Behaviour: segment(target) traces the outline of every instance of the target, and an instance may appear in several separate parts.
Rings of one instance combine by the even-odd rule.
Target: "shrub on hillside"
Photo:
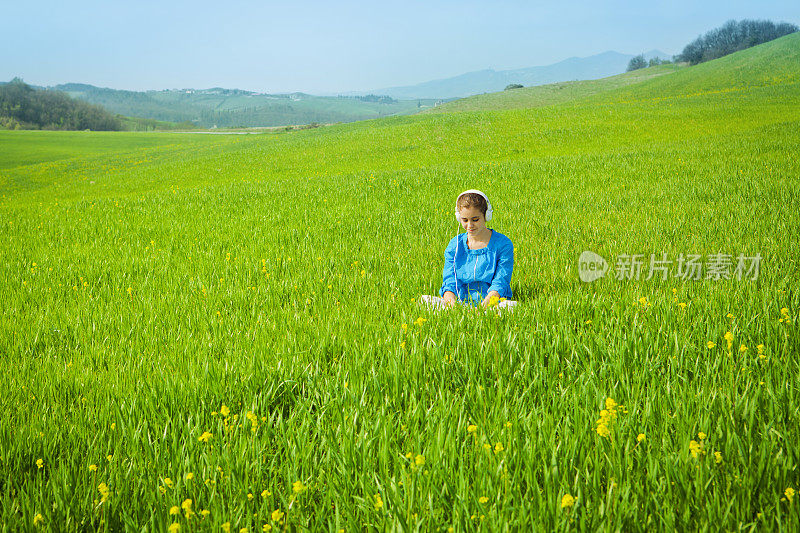
[[[630,60],[626,71],[630,71],[639,69],[644,68],[648,66],[648,64],[643,54],[641,54],[634,57]]]
[[[721,27],[710,31],[688,44],[678,56],[678,60],[688,62],[692,65],[718,58],[740,50],[764,43],[800,30],[797,25],[783,22],[778,24],[763,20],[744,20],[740,21],[730,20]]]

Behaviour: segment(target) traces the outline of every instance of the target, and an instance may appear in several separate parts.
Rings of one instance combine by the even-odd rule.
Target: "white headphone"
[[[456,202],[455,213],[456,220],[460,222],[460,214],[458,208],[458,200],[464,195],[470,193],[478,194],[483,197],[487,204],[487,210],[485,215],[485,219],[487,222],[491,220],[493,211],[492,206],[486,195],[482,191],[472,189],[463,192],[459,195]],[[456,292],[458,300],[460,301],[460,296],[458,288],[458,282],[456,270],[456,262],[458,246],[458,242],[457,241],[453,262],[454,277],[456,286]],[[476,262],[475,269],[477,266],[477,260]]]
[[[455,211],[455,215],[456,219],[460,221],[460,216],[458,208],[458,201],[462,196],[466,194],[471,193],[477,194],[483,197],[487,204],[487,210],[485,216],[487,222],[492,219],[492,215],[493,209],[491,204],[486,195],[482,191],[472,189],[462,192],[458,197],[456,203]]]

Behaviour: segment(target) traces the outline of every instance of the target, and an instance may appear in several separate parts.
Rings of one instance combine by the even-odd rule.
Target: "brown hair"
[[[467,208],[474,207],[481,211],[485,218],[488,207],[487,202],[483,196],[475,193],[465,193],[458,198],[456,206],[459,211],[463,208]]]

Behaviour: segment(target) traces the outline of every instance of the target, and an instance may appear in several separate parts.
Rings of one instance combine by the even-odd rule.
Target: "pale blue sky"
[[[413,84],[488,68],[499,70],[546,65],[574,56],[584,57],[610,50],[631,54],[657,49],[673,55],[699,35],[732,19],[765,19],[800,24],[800,1],[681,0],[665,2],[581,1],[570,2],[508,1],[332,1],[150,1],[77,0],[73,1],[3,1],[3,29],[0,33],[0,80],[7,81],[16,76],[37,85],[79,82],[120,89],[206,88],[216,86],[267,92],[299,91],[322,94]]]

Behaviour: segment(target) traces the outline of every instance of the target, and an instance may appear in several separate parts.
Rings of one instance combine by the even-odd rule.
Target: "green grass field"
[[[797,335],[800,232],[800,33],[704,64],[640,74],[636,81],[574,84],[571,97],[547,100],[550,89],[510,91],[478,107],[305,130],[261,135],[184,135],[169,133],[0,132],[0,358],[0,406],[0,530],[313,531],[797,530],[800,522],[800,346]],[[451,215],[457,193],[472,187],[486,191],[494,206],[493,226],[515,242],[514,298],[521,303],[512,314],[463,309],[435,313],[416,304],[420,295],[439,293],[444,248],[459,227]],[[613,275],[587,285],[578,279],[578,256],[588,249],[612,261],[623,255],[729,254],[762,257],[758,279],[615,279]]]

